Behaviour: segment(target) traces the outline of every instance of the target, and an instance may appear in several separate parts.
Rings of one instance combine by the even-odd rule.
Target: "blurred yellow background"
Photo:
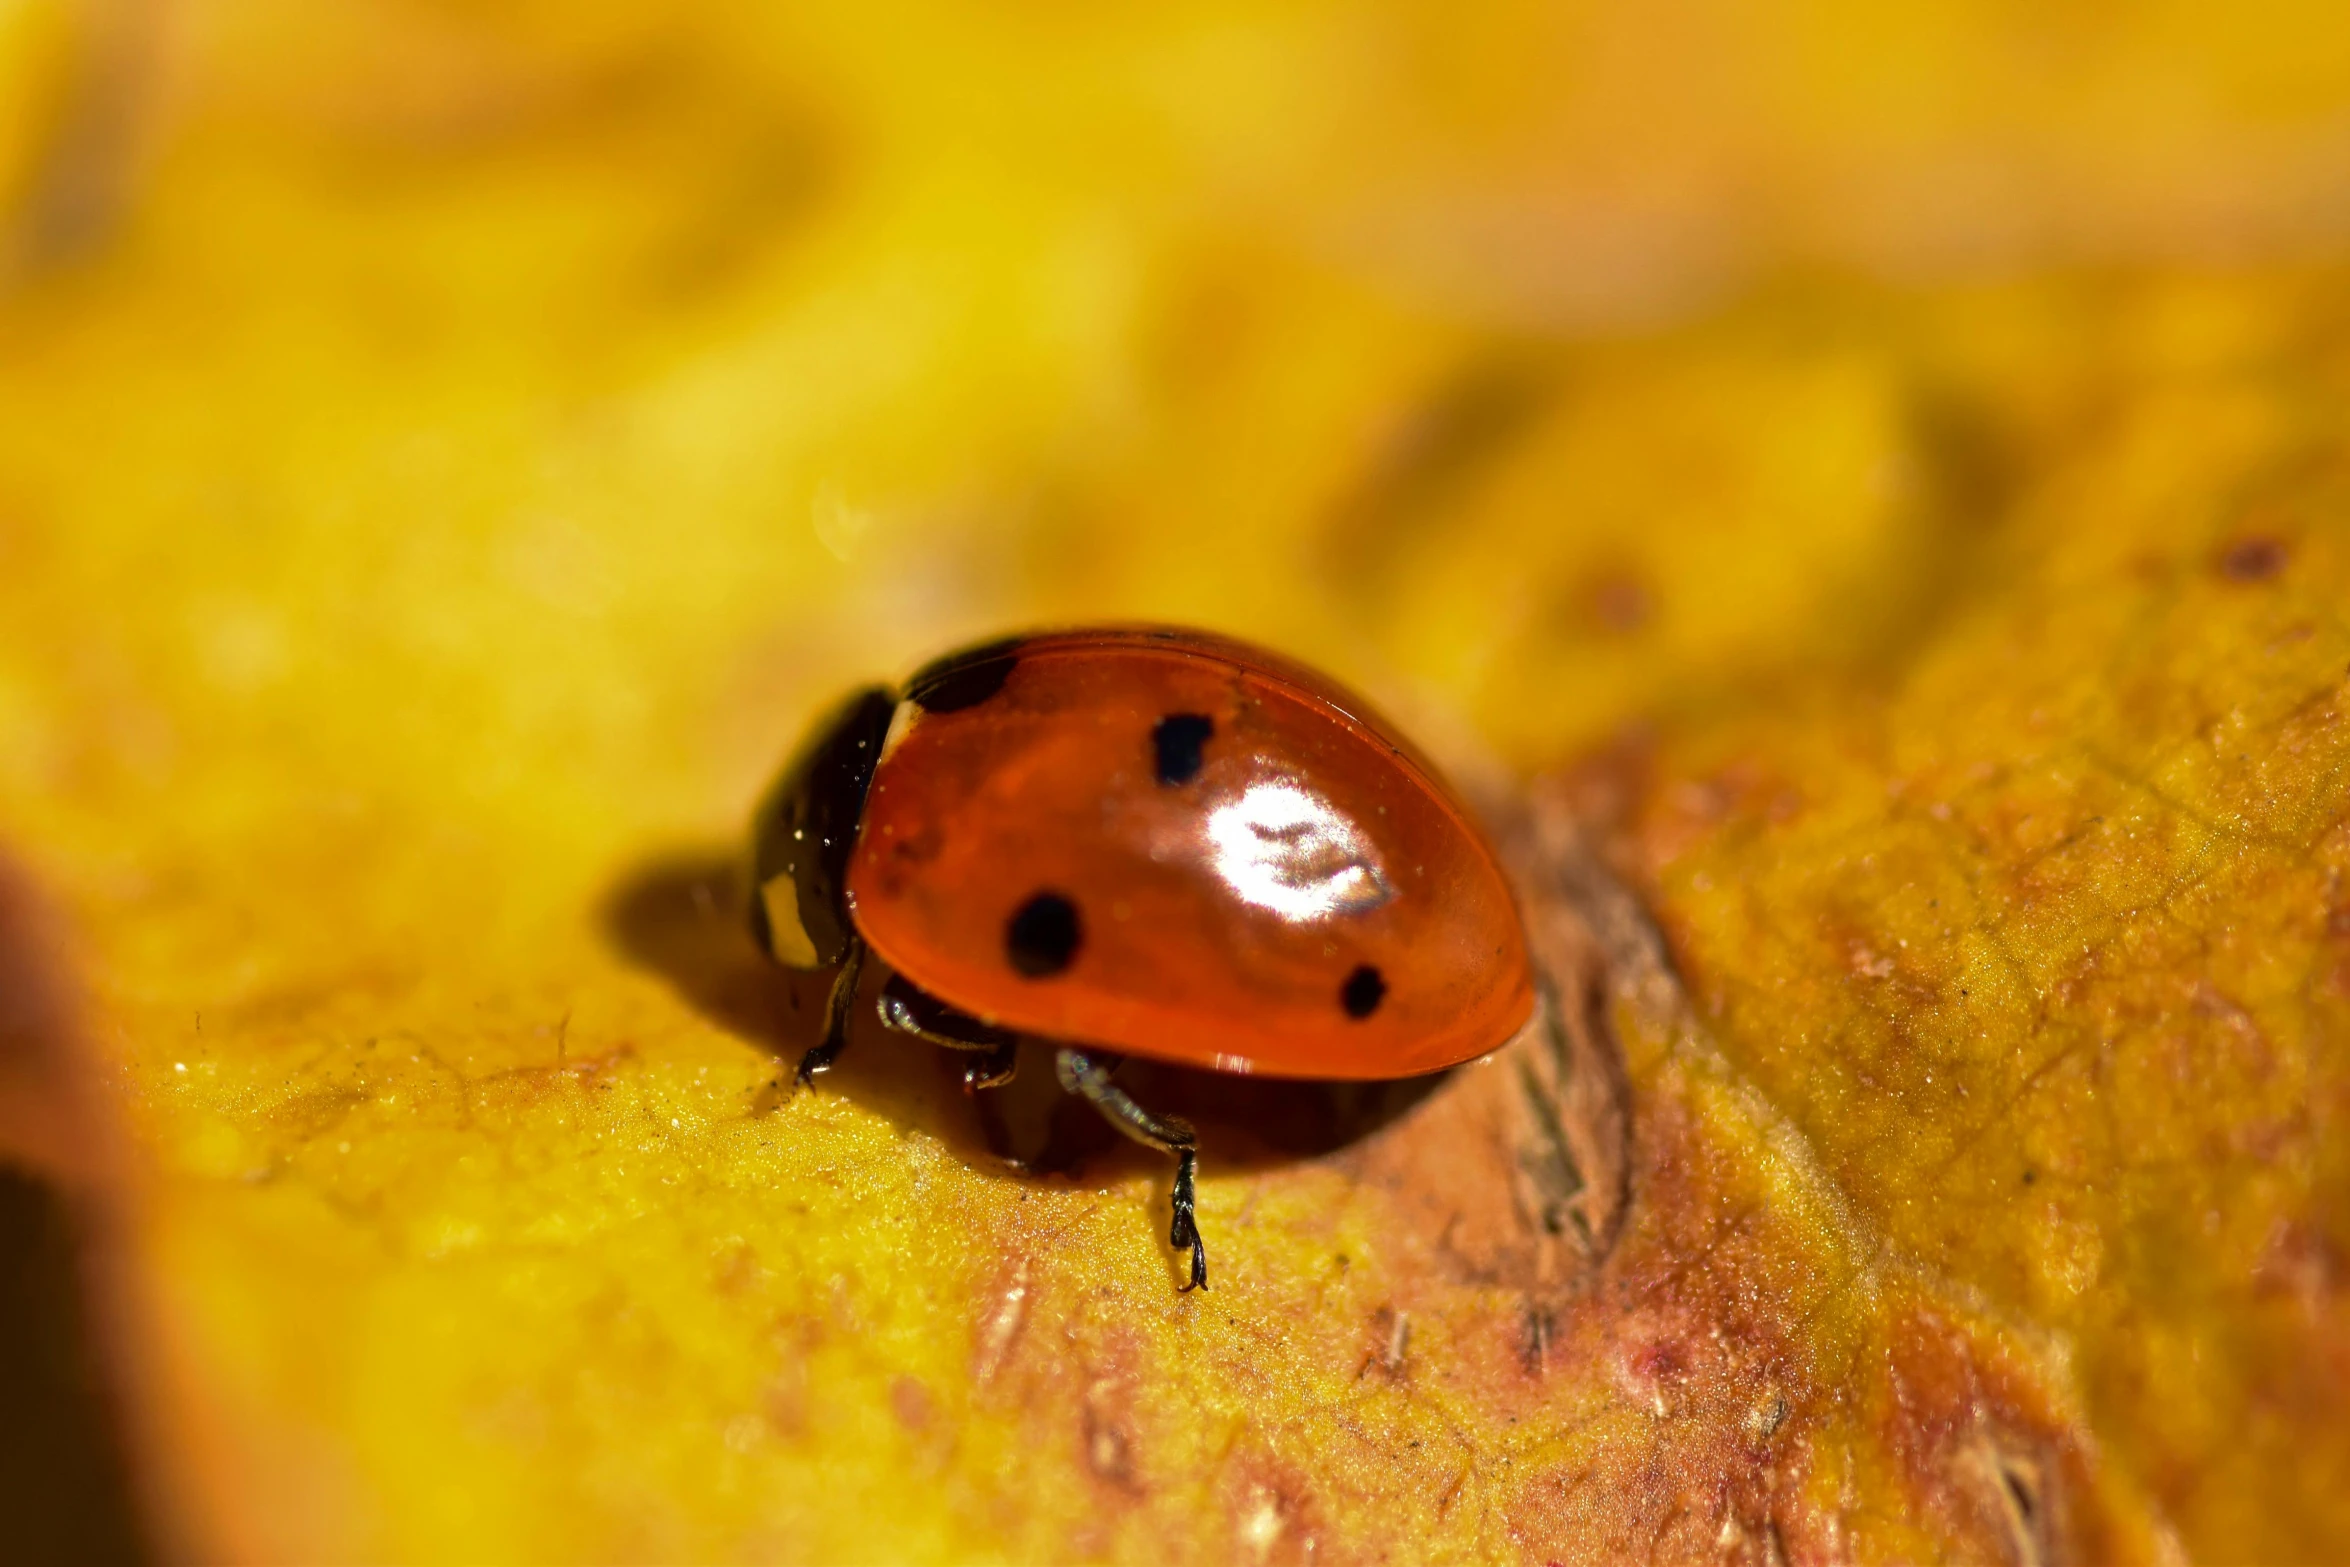
[[[2340,1550],[2350,1519],[2325,1477],[2346,1446],[2331,1125],[2339,1000],[2323,983],[2338,741],[2312,714],[2339,674],[2350,22],[2326,5],[1694,4],[857,5],[0,0],[0,830],[71,931],[89,1061],[128,1131],[139,1447],[169,1549],[267,1559],[1329,1559],[1993,1557],[2007,1534],[1888,1426],[1886,1360],[1913,1295],[2021,1359],[2105,1549],[2156,1556]],[[1024,1183],[960,1152],[946,1080],[907,1084],[904,1113],[838,1094],[762,1101],[776,1061],[617,944],[608,911],[650,864],[723,850],[800,726],[839,691],[959,641],[1033,623],[1129,616],[1201,623],[1274,643],[1365,687],[1469,776],[1583,769],[1720,1037],[1718,1093],[1664,1045],[1627,1044],[1636,1084],[1726,1191],[1783,1192],[1797,1164],[1842,1194],[1757,1244],[1796,1287],[1759,1305],[1814,1357],[1802,1462],[1739,1447],[1743,1402],[1697,1436],[1658,1435],[1619,1362],[1560,1363],[1530,1384],[1477,1335],[1519,1306],[1469,1289],[1421,1306],[1428,1384],[1364,1392],[1354,1342],[1396,1295],[1376,1200],[1313,1161],[1207,1177],[1228,1285],[1204,1308],[1168,1293],[1146,1163]],[[2209,1053],[2039,1109],[2016,1077],[2068,1027],[2104,1046],[2241,1016],[2293,1066],[2234,1087]],[[2157,927],[2191,871],[2214,933],[2259,930],[2277,974],[2084,932]],[[2183,1184],[2132,1189],[2077,1131],[2091,1099],[2169,1136]],[[1878,1047],[1999,1091],[1991,1118],[1902,1076],[1842,1076]],[[1951,954],[1950,992],[1862,993],[1907,942]],[[1966,1185],[1990,1153],[2069,1172],[2072,1196]],[[2047,855],[2135,809],[2142,829],[2056,885]],[[2088,950],[2144,982],[2067,1024]],[[986,1347],[1009,1289],[1036,1365],[1007,1373]],[[1942,785],[1979,842],[1904,839]],[[1977,926],[1902,901],[1946,872]],[[2243,540],[2276,542],[2283,573],[2222,569]],[[2329,1369],[2284,1404],[2283,1347]],[[1925,868],[1874,883],[1877,847]]]

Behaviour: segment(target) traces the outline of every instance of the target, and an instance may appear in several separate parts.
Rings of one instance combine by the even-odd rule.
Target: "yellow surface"
[[[2057,1537],[2124,1557],[2337,1555],[2345,1547],[2342,1070],[2343,283],[2332,264],[2350,40],[2330,8],[1406,7],[674,9],[607,4],[215,4],[127,14],[155,68],[113,125],[124,177],[99,241],[9,276],[0,331],[0,823],[77,931],[97,1051],[130,1125],[173,1505],[201,1549],[289,1559],[1417,1559],[1620,1555],[1996,1559],[2009,1538],[1982,1455],[2021,1453],[2066,1505]],[[1566,765],[1675,945],[1708,1039],[1623,1020],[1643,1155],[1635,1225],[1604,1283],[1537,1332],[1519,1293],[1435,1282],[1341,1162],[1265,1158],[1203,1182],[1216,1291],[1175,1296],[1155,1164],[1115,1153],[1056,1177],[1002,1173],[942,1068],[899,1053],[779,1105],[773,1040],[625,939],[623,914],[724,850],[798,728],[841,688],[963,638],[1039,620],[1144,615],[1268,639],[1366,686],[1464,767]],[[82,67],[0,0],[0,189],[32,190]],[[663,941],[737,940],[686,900]],[[1407,1310],[1411,1374],[1365,1371]]]

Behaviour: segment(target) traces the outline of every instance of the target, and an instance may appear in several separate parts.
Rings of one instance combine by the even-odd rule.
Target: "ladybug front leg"
[[[1171,1246],[1191,1251],[1190,1282],[1180,1287],[1184,1291],[1207,1286],[1207,1268],[1204,1245],[1197,1228],[1195,1191],[1196,1135],[1192,1126],[1181,1118],[1156,1114],[1143,1108],[1112,1081],[1119,1058],[1063,1048],[1056,1057],[1056,1073],[1064,1090],[1087,1099],[1111,1124],[1133,1140],[1175,1155],[1178,1161],[1172,1196]]]
[[[803,1055],[796,1071],[797,1080],[803,1085],[812,1084],[814,1076],[828,1070],[845,1047],[850,1007],[858,987],[866,950],[863,942],[852,940],[843,957],[827,999],[822,1036],[818,1044]]]

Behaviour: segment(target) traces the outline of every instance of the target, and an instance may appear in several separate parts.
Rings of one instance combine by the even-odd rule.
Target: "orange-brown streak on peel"
[[[2102,1463],[2147,1495],[2194,1548],[2284,1557],[2319,1552],[2350,1520],[2310,1475],[2341,1452],[2340,1306],[2315,1240],[2344,1182],[2335,1124],[2346,1101],[2334,918],[2346,842],[2341,685],[2350,647],[2333,612],[2348,568],[2337,528],[2298,519],[2341,496],[2339,453],[2254,417],[2241,419],[2220,472],[2197,475],[2189,501],[2143,502],[2221,397],[2253,416],[2299,378],[2254,360],[2182,371],[2168,390],[2125,405],[2048,483],[2078,507],[2064,533],[2019,549],[2016,569],[1887,692],[1764,734],[1737,722],[1662,756],[1638,785],[1633,848],[1728,1058],[1785,1112],[1890,1245],[2066,1346]],[[1908,1422],[1898,1445],[1945,1459],[1973,1437]],[[2031,1449],[2016,1461],[2058,1481],[2080,1458]],[[2294,476],[2291,503],[2272,500],[2278,463]]]

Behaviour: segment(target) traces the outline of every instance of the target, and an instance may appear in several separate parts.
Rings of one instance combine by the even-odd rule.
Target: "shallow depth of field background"
[[[30,890],[42,985],[68,997],[0,1132],[84,1204],[88,1297],[151,1550],[280,1560],[1997,1558],[2014,1518],[1965,1498],[1974,1426],[1901,1422],[1913,1320],[1952,1321],[2014,1362],[1951,1407],[2030,1406],[2085,1537],[2127,1556],[2325,1553],[2348,1544],[2342,1004],[2337,896],[2350,210],[2350,27],[2337,6],[1874,3],[664,5],[626,0],[0,0],[0,847]],[[1372,1199],[1312,1161],[1209,1173],[1204,1209],[1230,1278],[1206,1308],[1171,1295],[1147,1161],[1027,1184],[963,1153],[951,1083],[774,1103],[775,1053],[629,950],[612,913],[661,866],[722,854],[797,730],[844,685],[1022,624],[1131,616],[1201,623],[1279,645],[1363,686],[1468,777],[1585,776],[1720,1041],[1713,1099],[1634,1050],[1634,1087],[1757,1226],[1794,1212],[1791,1169],[1840,1193],[1714,1282],[1585,1302],[1590,1334],[1686,1334],[1679,1360],[1477,1348],[1521,1307],[1466,1285],[1418,1305],[1425,1382],[1364,1381],[1359,1341],[1417,1285]],[[1722,1369],[1727,1300],[1795,1346]]]

